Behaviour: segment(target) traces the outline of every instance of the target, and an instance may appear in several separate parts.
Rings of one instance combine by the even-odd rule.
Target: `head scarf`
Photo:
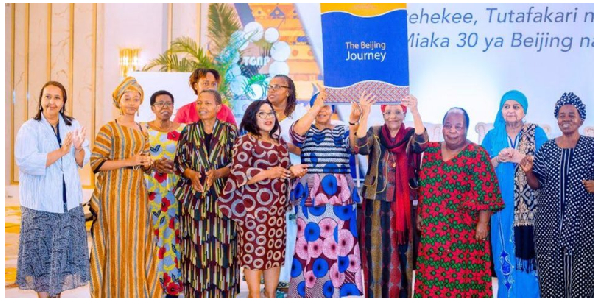
[[[112,93],[113,101],[115,107],[120,108],[120,100],[123,94],[127,91],[134,91],[140,93],[142,102],[144,97],[144,93],[142,88],[134,77],[126,77],[117,87]]]
[[[513,100],[519,103],[523,107],[525,115],[527,114],[528,104],[527,98],[524,94],[516,90],[512,90],[505,93],[502,97],[496,117],[493,128],[490,132],[493,137],[492,155],[497,155],[500,151],[508,146],[507,141],[506,124],[504,119],[502,115],[502,109],[508,100]]]
[[[403,105],[400,105],[402,110],[406,116],[407,111],[407,107]],[[381,112],[384,113],[387,106],[388,105],[381,105]]]
[[[516,269],[523,270],[529,272],[536,267],[533,234],[533,226],[529,220],[535,209],[535,194],[527,184],[522,171],[519,167],[512,163],[499,163],[496,169],[497,176],[504,179],[499,180],[500,188],[506,191],[514,191],[514,212],[513,231],[517,264],[515,265]],[[484,140],[484,148],[489,152],[491,157],[497,156],[503,149],[508,147],[506,127],[506,123],[502,115],[502,110],[505,104],[509,100],[513,100],[519,103],[523,108],[526,115],[528,107],[527,97],[522,93],[516,90],[512,90],[507,92],[502,96],[493,129],[486,136],[492,138],[488,145]],[[530,153],[534,152],[535,143],[535,125],[526,125],[521,132],[521,139],[524,143],[533,141],[534,145],[519,145],[515,148],[526,154],[525,149],[533,149]]]
[[[579,97],[572,92],[568,92],[570,93],[564,93],[561,97],[556,103],[554,112],[555,118],[558,118],[558,114],[561,107],[565,105],[574,105],[577,110],[582,120],[586,120],[586,107],[583,103]]]

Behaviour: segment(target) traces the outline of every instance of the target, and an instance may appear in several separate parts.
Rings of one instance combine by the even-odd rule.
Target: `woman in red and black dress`
[[[247,108],[240,127],[249,132],[238,138],[234,148],[234,155],[229,178],[219,202],[220,209],[223,215],[238,222],[240,230],[238,257],[248,283],[249,297],[260,297],[260,279],[264,272],[265,284],[265,296],[274,298],[279,278],[280,268],[284,263],[286,234],[285,213],[290,206],[289,199],[289,178],[303,176],[306,172],[305,165],[296,165],[291,167],[287,145],[277,134],[279,127],[275,112],[269,101],[263,100],[254,102]]]
[[[490,158],[484,148],[467,140],[468,116],[464,109],[452,108],[446,114],[443,121],[443,131],[444,143],[428,143],[423,158],[423,165],[420,175],[419,213],[417,223],[422,235],[416,267],[415,286],[415,297],[492,297],[491,266],[491,250],[487,240],[489,232],[489,222],[492,212],[502,209],[504,205],[499,191],[497,178],[493,169]]]

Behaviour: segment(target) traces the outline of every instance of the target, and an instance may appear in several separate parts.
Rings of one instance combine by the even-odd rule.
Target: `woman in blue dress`
[[[494,269],[498,280],[498,298],[531,298],[540,296],[535,255],[533,232],[534,216],[537,199],[537,192],[529,187],[524,172],[518,165],[525,156],[532,156],[548,139],[543,129],[534,124],[524,122],[524,118],[527,113],[528,104],[526,96],[519,91],[513,90],[503,95],[493,128],[485,137],[482,144],[492,158],[492,163],[496,170],[502,197],[506,207],[502,210],[493,214],[491,221],[491,239]]]

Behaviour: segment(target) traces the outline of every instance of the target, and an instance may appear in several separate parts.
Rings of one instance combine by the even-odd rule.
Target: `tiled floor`
[[[6,298],[34,298],[38,295],[33,291],[20,290],[14,283],[16,276],[16,268],[18,252],[18,237],[20,221],[20,209],[18,201],[13,198],[6,198],[5,209],[5,295]],[[68,298],[89,298],[89,284],[82,287],[64,292],[61,297]],[[248,290],[246,282],[242,280],[240,288],[240,293],[237,298],[244,298],[248,296]],[[496,294],[497,286],[497,280],[493,277],[493,283],[494,295]],[[88,232],[88,242],[90,242],[91,238]],[[88,222],[88,230],[92,222]]]

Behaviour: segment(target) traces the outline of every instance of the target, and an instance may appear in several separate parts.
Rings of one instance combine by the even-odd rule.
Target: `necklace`
[[[172,129],[173,123],[172,121],[169,121],[169,125],[165,128],[161,128],[160,126],[156,126],[156,122],[154,121],[153,120],[151,127],[156,130],[162,132],[168,132]]]

